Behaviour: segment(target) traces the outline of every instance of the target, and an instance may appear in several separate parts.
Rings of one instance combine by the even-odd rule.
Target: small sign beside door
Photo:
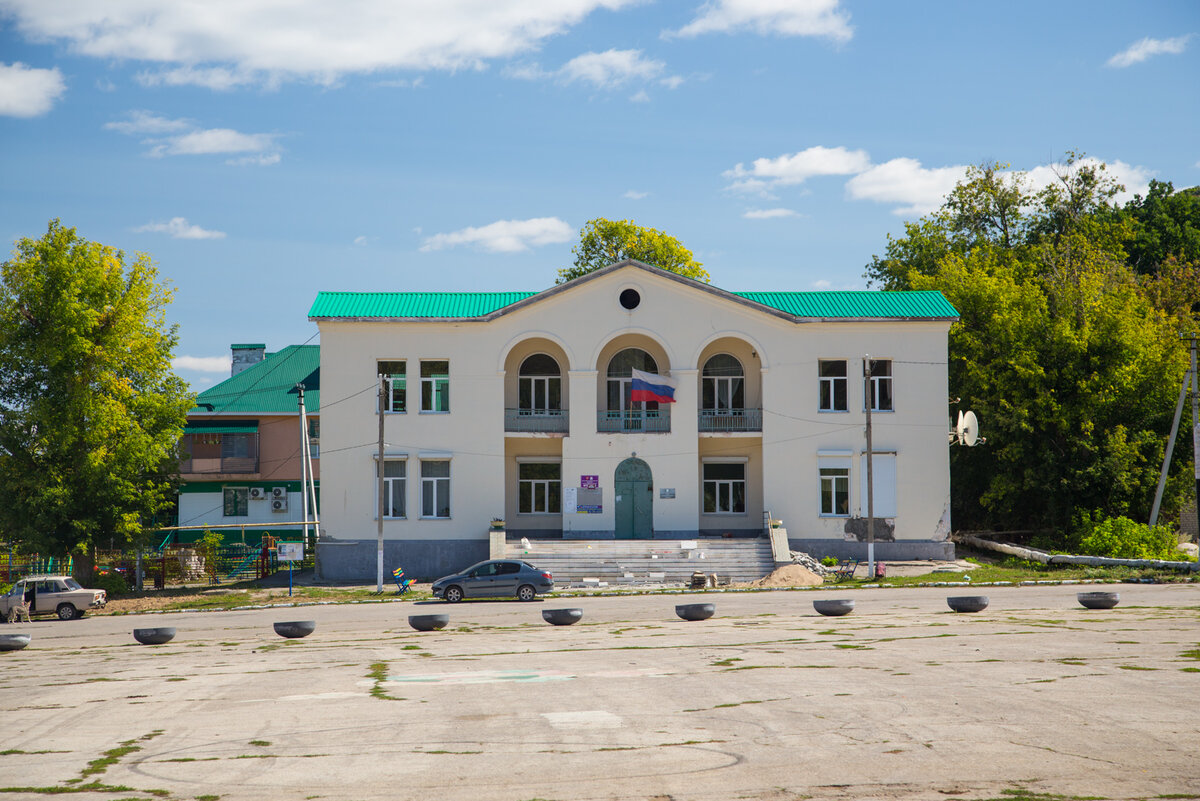
[[[660,499],[674,499],[676,496],[676,492],[675,488],[660,488]]]
[[[599,475],[582,475],[581,478],[580,488],[594,490],[599,488]]]

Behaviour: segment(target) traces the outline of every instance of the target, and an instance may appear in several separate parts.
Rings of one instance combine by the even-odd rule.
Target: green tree
[[[675,238],[659,230],[636,225],[632,220],[615,221],[597,217],[587,222],[580,233],[580,243],[572,249],[575,257],[574,267],[559,269],[556,283],[563,283],[625,259],[634,259],[680,275],[708,283],[711,277],[694,258],[692,253]]]
[[[177,341],[176,327],[167,324],[165,313],[173,292],[157,282],[157,273],[148,256],[140,255],[129,263],[121,251],[83,239],[55,219],[42,239],[20,239],[10,260],[0,265],[0,497],[0,530],[30,547],[46,552],[90,554],[98,542],[138,543],[145,523],[174,501],[175,452],[192,398],[185,383],[171,372],[170,360]]]
[[[906,236],[889,239],[886,255],[867,264],[867,277],[886,288],[939,289],[960,310],[961,320],[950,329],[949,352],[950,390],[978,413],[989,441],[983,447],[951,449],[955,525],[975,528],[1068,530],[1079,509],[1146,519],[1152,501],[1175,398],[1186,364],[1186,353],[1177,336],[1178,321],[1156,304],[1154,292],[1127,266],[1124,246],[1136,228],[1110,204],[1119,188],[1102,167],[1072,155],[1057,182],[1034,193],[1022,174],[1004,175],[985,166],[972,170],[939,211],[906,226]],[[1164,509],[1178,505],[1184,483],[1174,482]],[[1165,297],[1180,288],[1179,277],[1159,288]]]

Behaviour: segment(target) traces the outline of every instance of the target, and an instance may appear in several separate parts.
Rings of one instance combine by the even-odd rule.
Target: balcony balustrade
[[[180,474],[255,474],[259,472],[258,458],[254,457],[213,457],[209,458],[194,458],[182,460],[180,464]]]
[[[698,426],[698,432],[762,432],[762,409],[703,409],[699,411]]]
[[[565,434],[569,433],[569,417],[568,410],[558,409],[510,409],[505,409],[505,431],[516,433],[558,433]]]
[[[670,409],[667,407],[656,410],[602,410],[597,412],[597,433],[670,433]]]

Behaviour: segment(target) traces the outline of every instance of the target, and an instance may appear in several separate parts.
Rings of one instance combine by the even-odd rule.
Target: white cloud
[[[254,74],[245,70],[233,70],[223,67],[197,68],[191,65],[158,72],[143,71],[137,74],[136,80],[144,86],[176,86],[193,85],[220,91],[226,91],[240,86],[254,83],[256,79]]]
[[[129,112],[129,120],[106,123],[103,127],[108,130],[114,130],[128,135],[141,134],[150,134],[157,135],[184,131],[193,127],[193,123],[184,119],[168,119],[144,110],[136,110]]]
[[[364,235],[359,235],[353,241],[354,246],[365,246],[368,242],[368,237]]]
[[[174,358],[171,363],[174,369],[180,369],[211,373],[228,373],[231,369],[231,356],[227,355],[223,356],[202,357],[182,355]]]
[[[181,239],[220,239],[226,236],[224,232],[204,229],[197,225],[189,224],[184,217],[174,217],[167,223],[151,223],[135,228],[135,232],[149,232],[168,233],[172,238]]]
[[[822,290],[829,289],[832,285],[830,281],[825,279],[821,279],[812,282],[812,287],[815,289]]]
[[[682,76],[675,75],[659,80],[660,84],[672,90],[676,89],[686,81]]]
[[[1107,62],[1107,66],[1118,68],[1125,68],[1146,60],[1152,56],[1163,54],[1181,54],[1185,49],[1192,34],[1163,40],[1146,37],[1136,42],[1125,50],[1111,57]]]
[[[34,68],[20,62],[15,62],[11,65],[0,63],[0,116],[27,118],[39,116],[49,112],[54,103],[67,89],[61,73],[57,68],[49,69]]]
[[[630,102],[645,103],[650,102],[650,95],[644,90],[640,90],[629,98]]]
[[[929,169],[923,167],[919,161],[909,158],[896,158],[868,169],[850,179],[846,185],[847,196],[856,200],[869,200],[881,203],[899,204],[893,214],[919,216],[933,211],[941,206],[945,196],[965,176],[967,167],[963,165]]]
[[[649,193],[635,190],[629,190],[622,196],[628,199],[638,200],[643,199],[649,195]]]
[[[104,124],[104,128],[129,135],[149,135],[142,142],[150,147],[146,154],[155,157],[182,155],[245,154],[225,162],[232,165],[255,165],[264,166],[278,163],[281,159],[278,149],[278,134],[246,133],[226,128],[202,129],[197,127],[194,122],[186,119],[169,119],[144,110],[129,111],[129,119]]]
[[[848,13],[839,9],[839,0],[709,0],[700,9],[695,19],[677,31],[664,32],[664,37],[691,37],[709,33],[731,33],[746,30],[762,35],[797,36],[811,36],[828,38],[837,42],[848,42],[853,36]]]
[[[760,209],[748,210],[742,216],[747,219],[768,219],[797,216],[797,212],[793,210],[785,208],[773,208],[769,209]]]
[[[545,40],[568,30],[598,9],[617,9],[636,0],[395,0],[391,2],[291,0],[284,9],[277,0],[207,0],[203,2],[148,2],[144,0],[105,0],[101,3],[49,3],[44,0],[0,0],[6,16],[26,39],[67,44],[77,54],[103,59],[131,60],[163,65],[169,69],[143,79],[150,82],[189,83],[225,89],[251,80],[266,82],[299,79],[331,84],[348,74],[364,74],[395,70],[438,70],[481,69],[491,59],[507,58],[537,49]]]
[[[421,247],[420,251],[432,251],[464,245],[471,245],[489,252],[518,252],[527,250],[531,247],[569,241],[576,233],[566,222],[554,217],[523,220],[502,220],[480,227],[470,227],[449,233],[442,233],[426,238]]]
[[[664,62],[643,58],[641,50],[621,50],[611,49],[603,52],[589,52],[576,57],[567,62],[557,73],[559,79],[568,84],[577,81],[589,83],[598,88],[614,88],[634,79],[650,80],[663,72],[665,66]]]
[[[812,177],[826,175],[850,175],[862,172],[870,167],[870,156],[863,150],[850,151],[843,147],[830,148],[815,146],[796,153],[783,155],[773,159],[765,158],[756,159],[748,169],[741,163],[722,174],[734,182],[728,188],[735,191],[761,192],[771,186],[799,184]]]

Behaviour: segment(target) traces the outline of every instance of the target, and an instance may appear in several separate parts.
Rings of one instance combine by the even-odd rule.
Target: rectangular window
[[[422,517],[433,518],[450,518],[450,462],[446,460],[421,460],[422,501]]]
[[[384,487],[384,518],[406,518],[406,462],[402,460],[385,460],[383,481]]]
[[[226,517],[240,517],[248,515],[249,489],[244,488],[223,488],[223,515]]]
[[[518,465],[519,480],[518,485],[518,513],[523,514],[561,514],[561,465],[552,463],[523,463]]]
[[[384,376],[385,384],[385,394],[384,405],[385,411],[395,413],[406,413],[406,361],[377,361],[378,374]]]
[[[705,514],[746,514],[745,502],[746,493],[745,480],[745,465],[740,463],[704,463],[703,468],[703,501]]]
[[[421,361],[421,412],[449,412],[449,361]]]
[[[319,419],[308,418],[308,434],[311,457],[316,460],[320,455],[320,449],[319,440],[320,434]]]
[[[897,510],[896,475],[896,454],[875,452],[872,459],[872,481],[874,492],[873,514],[875,518],[892,518],[896,516]],[[866,453],[861,455],[861,505],[860,514],[866,518],[868,511],[867,500]]]
[[[834,459],[822,458],[819,463],[820,499],[819,513],[823,516],[850,516],[849,484],[849,458],[838,458]]]
[[[869,397],[871,411],[893,411],[892,374],[892,360],[871,360],[871,378],[869,388],[864,386],[864,398]],[[864,364],[864,384],[866,372]]]
[[[848,410],[847,397],[847,364],[845,360],[819,360],[819,411],[843,412]]]

